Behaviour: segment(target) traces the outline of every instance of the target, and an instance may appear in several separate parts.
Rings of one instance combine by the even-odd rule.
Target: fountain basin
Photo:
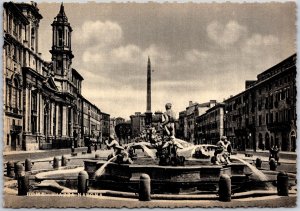
[[[110,163],[106,166],[104,174],[97,178],[95,178],[95,173],[101,166],[105,164],[105,161],[93,160],[84,160],[85,169],[91,178],[95,179],[94,188],[106,189],[130,192],[137,192],[139,185],[139,179],[141,174],[147,174],[150,176],[151,180],[152,193],[205,193],[212,192],[216,193],[217,191],[219,179],[221,174],[227,174],[231,176],[232,183],[232,187],[235,192],[241,192],[251,190],[255,190],[256,187],[250,187],[258,181],[250,180],[251,174],[248,173],[247,166],[241,163],[233,163],[227,166],[206,164],[206,165],[195,161],[190,163],[188,162],[186,166],[161,166],[154,164],[149,164],[145,165],[141,164],[122,164]],[[261,184],[257,188],[262,189]],[[246,184],[253,184],[247,186]]]

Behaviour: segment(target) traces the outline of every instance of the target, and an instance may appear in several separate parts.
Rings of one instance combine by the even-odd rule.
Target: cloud
[[[121,116],[127,118],[136,111],[144,112],[146,103],[146,81],[147,57],[150,56],[153,71],[152,76],[152,111],[163,110],[166,102],[174,103],[174,111],[178,112],[185,108],[189,100],[204,102],[214,99],[221,101],[230,95],[235,94],[244,89],[244,79],[255,79],[256,74],[279,61],[274,54],[273,50],[278,51],[276,47],[280,40],[274,35],[254,33],[250,33],[247,28],[234,21],[230,21],[224,25],[216,21],[207,25],[207,32],[208,38],[218,44],[208,49],[195,48],[183,50],[180,57],[176,57],[176,52],[171,52],[162,46],[153,43],[146,47],[142,47],[134,43],[125,43],[124,32],[119,24],[111,21],[102,22],[98,21],[94,22],[89,21],[84,23],[81,29],[90,31],[82,37],[81,43],[86,43],[81,58],[82,62],[81,67],[86,82],[83,87],[83,94],[89,99],[100,107],[102,111],[110,113],[114,116]],[[101,36],[95,36],[97,30]]]
[[[115,22],[107,21],[103,22],[98,20],[99,21],[88,21],[84,22],[82,26],[74,32],[74,42],[79,43],[86,46],[94,46],[96,42],[97,46],[105,47],[110,47],[114,45],[118,45],[121,42],[123,33],[121,28],[119,24]]]
[[[254,34],[246,40],[242,49],[244,52],[252,54],[257,53],[257,51],[263,52],[267,48],[271,49],[275,47],[275,48],[278,47],[279,41],[279,40],[276,36],[272,35],[263,35],[255,33],[256,34]]]
[[[214,21],[209,24],[208,25],[206,31],[207,29],[207,34],[210,39],[219,45],[223,47],[226,47],[227,45],[231,45],[237,42],[240,38],[242,36],[247,33],[247,29],[246,27],[241,25],[237,22],[232,20],[233,21],[229,21],[226,25],[222,24],[217,21]]]
[[[200,51],[196,49],[191,49],[193,50],[186,51],[185,54],[185,59],[189,62],[195,63],[196,62],[203,61],[207,60],[210,56],[208,52]]]

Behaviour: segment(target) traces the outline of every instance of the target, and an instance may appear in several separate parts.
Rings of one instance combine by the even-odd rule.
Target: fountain
[[[187,194],[216,193],[218,188],[218,182],[221,174],[228,174],[231,178],[233,192],[243,192],[253,190],[269,190],[273,188],[264,174],[253,166],[240,158],[232,156],[230,165],[212,165],[211,160],[214,153],[215,145],[193,145],[181,140],[175,139],[183,148],[173,152],[172,158],[185,159],[183,160],[162,162],[165,154],[154,153],[156,148],[148,142],[141,142],[130,144],[127,146],[135,149],[137,156],[132,164],[120,164],[109,161],[93,160],[85,160],[85,169],[88,173],[90,177],[96,179],[92,186],[96,189],[106,189],[118,191],[135,192],[139,186],[139,179],[142,174],[148,174],[151,179],[152,192],[158,194]],[[197,155],[199,152],[203,157]]]

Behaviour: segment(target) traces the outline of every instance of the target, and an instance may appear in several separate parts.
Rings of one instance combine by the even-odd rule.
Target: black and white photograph
[[[208,1],[173,2],[145,1],[141,2],[117,1],[35,0],[15,0],[2,2],[2,103],[3,197],[3,208],[242,208],[256,207],[265,208],[294,208],[297,204],[297,85],[296,81],[297,47],[297,5],[295,0],[258,2],[252,1]]]

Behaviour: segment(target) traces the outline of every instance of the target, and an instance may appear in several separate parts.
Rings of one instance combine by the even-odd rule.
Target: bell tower
[[[55,77],[57,77],[63,79],[68,79],[70,75],[71,69],[72,60],[74,56],[72,53],[71,46],[71,37],[72,29],[69,22],[64,10],[64,7],[63,2],[60,7],[60,10],[58,14],[54,19],[53,23],[51,24],[52,28],[52,48],[49,52],[53,55],[51,59],[53,64],[53,69]]]

